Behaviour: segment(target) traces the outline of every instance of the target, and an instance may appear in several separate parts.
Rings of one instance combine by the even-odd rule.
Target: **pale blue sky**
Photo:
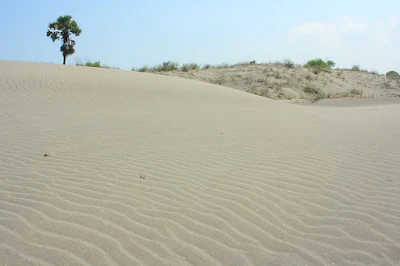
[[[62,56],[59,51],[60,43],[53,43],[46,35],[48,23],[54,21],[60,15],[72,15],[83,30],[82,35],[76,38],[76,53],[68,58],[67,62],[72,65],[77,61],[91,60],[126,69],[148,65],[154,65],[165,61],[196,62],[201,64],[246,61],[254,60],[261,62],[280,60],[288,58],[298,63],[303,63],[312,58],[319,57],[336,61],[339,67],[350,67],[354,64],[359,64],[363,68],[385,72],[393,69],[400,72],[400,1],[342,0],[329,1],[313,0],[296,1],[238,0],[200,0],[196,1],[184,0],[143,0],[139,1],[117,0],[112,1],[88,0],[51,1],[47,0],[0,0],[0,35],[3,39],[0,43],[0,59],[56,63],[62,63]]]

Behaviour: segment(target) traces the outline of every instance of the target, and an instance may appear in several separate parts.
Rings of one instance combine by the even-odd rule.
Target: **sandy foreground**
[[[275,101],[241,91],[197,81],[151,74],[69,66],[0,61],[0,265],[400,265],[400,104],[365,104],[361,106],[304,106]]]

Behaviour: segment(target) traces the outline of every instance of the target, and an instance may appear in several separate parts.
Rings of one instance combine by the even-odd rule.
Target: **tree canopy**
[[[56,21],[49,24],[47,33],[47,37],[50,37],[52,40],[54,42],[61,39],[62,43],[60,50],[63,55],[63,64],[66,64],[66,58],[75,52],[75,40],[71,39],[71,35],[80,36],[82,32],[76,21],[74,21],[70,15],[67,15],[58,17]]]

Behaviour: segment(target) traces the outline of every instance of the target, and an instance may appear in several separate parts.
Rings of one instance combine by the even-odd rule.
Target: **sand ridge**
[[[308,102],[315,102],[325,99],[374,99],[387,98],[400,100],[400,79],[389,78],[375,72],[361,71],[354,71],[346,69],[332,69],[327,72],[323,71],[317,72],[313,69],[308,68],[301,65],[278,63],[262,63],[258,64],[240,63],[232,65],[225,64],[204,69],[190,70],[184,71],[180,69],[169,71],[163,71],[148,69],[153,73],[171,76],[174,76],[217,84],[228,87],[233,88],[276,100],[284,100],[297,103]]]
[[[0,61],[0,263],[6,265],[177,265],[400,265],[400,135],[399,104],[392,104],[353,107],[303,106],[274,101],[244,92],[202,82],[152,74],[45,64]]]

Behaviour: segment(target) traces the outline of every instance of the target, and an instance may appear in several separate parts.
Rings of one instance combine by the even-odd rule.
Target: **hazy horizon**
[[[53,43],[46,35],[47,26],[61,15],[72,15],[82,29],[82,35],[76,38],[76,53],[67,59],[68,64],[90,60],[128,70],[133,67],[150,66],[166,61],[175,61],[181,63],[195,62],[201,64],[233,63],[243,61],[269,62],[279,60],[290,59],[297,63],[303,63],[312,58],[330,59],[335,61],[339,67],[347,68],[357,64],[363,69],[374,70],[384,73],[390,70],[400,71],[399,51],[400,43],[400,1],[338,1],[334,2],[308,1],[304,2],[288,1],[273,3],[262,1],[221,1],[217,3],[208,0],[199,2],[175,1],[166,2],[162,1],[87,1],[83,3],[75,0],[66,2],[67,6],[57,5],[50,1],[37,1],[33,2],[18,0],[3,3],[0,12],[0,21],[3,26],[0,31],[4,41],[0,43],[0,59],[62,64],[62,56],[59,50],[60,42]]]

